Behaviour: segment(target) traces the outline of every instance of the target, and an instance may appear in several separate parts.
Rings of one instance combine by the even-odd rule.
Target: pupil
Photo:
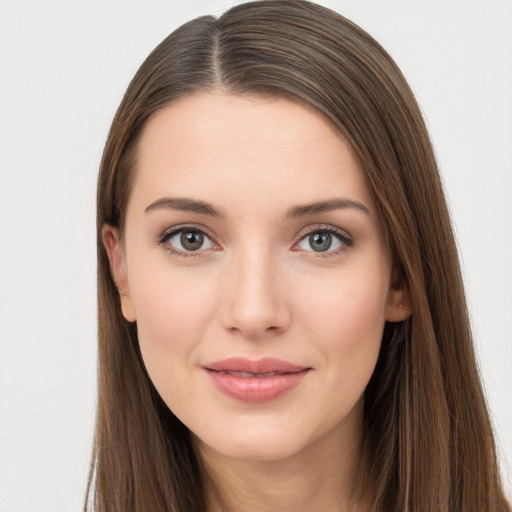
[[[192,231],[187,232],[183,232],[181,235],[181,244],[186,250],[193,251],[200,249],[203,244],[203,240],[204,238],[202,234],[198,232]]]
[[[310,235],[309,239],[312,249],[317,252],[322,252],[327,251],[330,247],[332,243],[332,236],[328,233],[316,233],[311,235]]]

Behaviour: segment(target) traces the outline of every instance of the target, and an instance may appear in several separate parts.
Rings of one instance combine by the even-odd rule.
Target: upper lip
[[[299,365],[286,361],[274,358],[267,357],[255,360],[239,357],[234,358],[230,358],[213,362],[203,365],[204,369],[225,372],[240,372],[257,374],[274,373],[294,373],[309,369],[310,367]]]

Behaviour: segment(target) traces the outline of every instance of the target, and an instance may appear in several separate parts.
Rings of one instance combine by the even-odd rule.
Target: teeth
[[[221,371],[218,373],[227,374],[228,374],[236,376],[248,378],[261,377],[272,377],[280,374],[276,372],[260,373],[252,373],[237,371]]]

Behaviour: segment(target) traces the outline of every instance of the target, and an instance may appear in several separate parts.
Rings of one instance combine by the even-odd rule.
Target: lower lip
[[[296,372],[286,373],[268,377],[242,377],[234,375],[206,369],[207,372],[218,389],[227,395],[238,400],[246,402],[263,402],[275,399],[293,388],[299,384],[309,371],[309,369]]]

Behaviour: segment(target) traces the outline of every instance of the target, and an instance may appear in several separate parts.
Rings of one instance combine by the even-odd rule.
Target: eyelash
[[[336,256],[350,249],[354,244],[354,240],[346,232],[331,226],[317,226],[308,229],[302,233],[298,241],[293,244],[292,250],[297,252],[301,249],[294,249],[308,237],[314,234],[321,233],[327,233],[334,236],[342,245],[335,250],[326,250],[325,252],[313,251],[304,251],[312,254],[316,257],[326,258]],[[167,242],[175,236],[184,232],[193,232],[201,234],[214,245],[214,250],[218,250],[221,248],[206,231],[204,228],[192,225],[179,225],[166,230],[157,239],[158,244],[164,246],[165,250],[174,255],[181,257],[201,257],[206,249],[199,249],[196,251],[185,251],[175,248],[169,244]]]

